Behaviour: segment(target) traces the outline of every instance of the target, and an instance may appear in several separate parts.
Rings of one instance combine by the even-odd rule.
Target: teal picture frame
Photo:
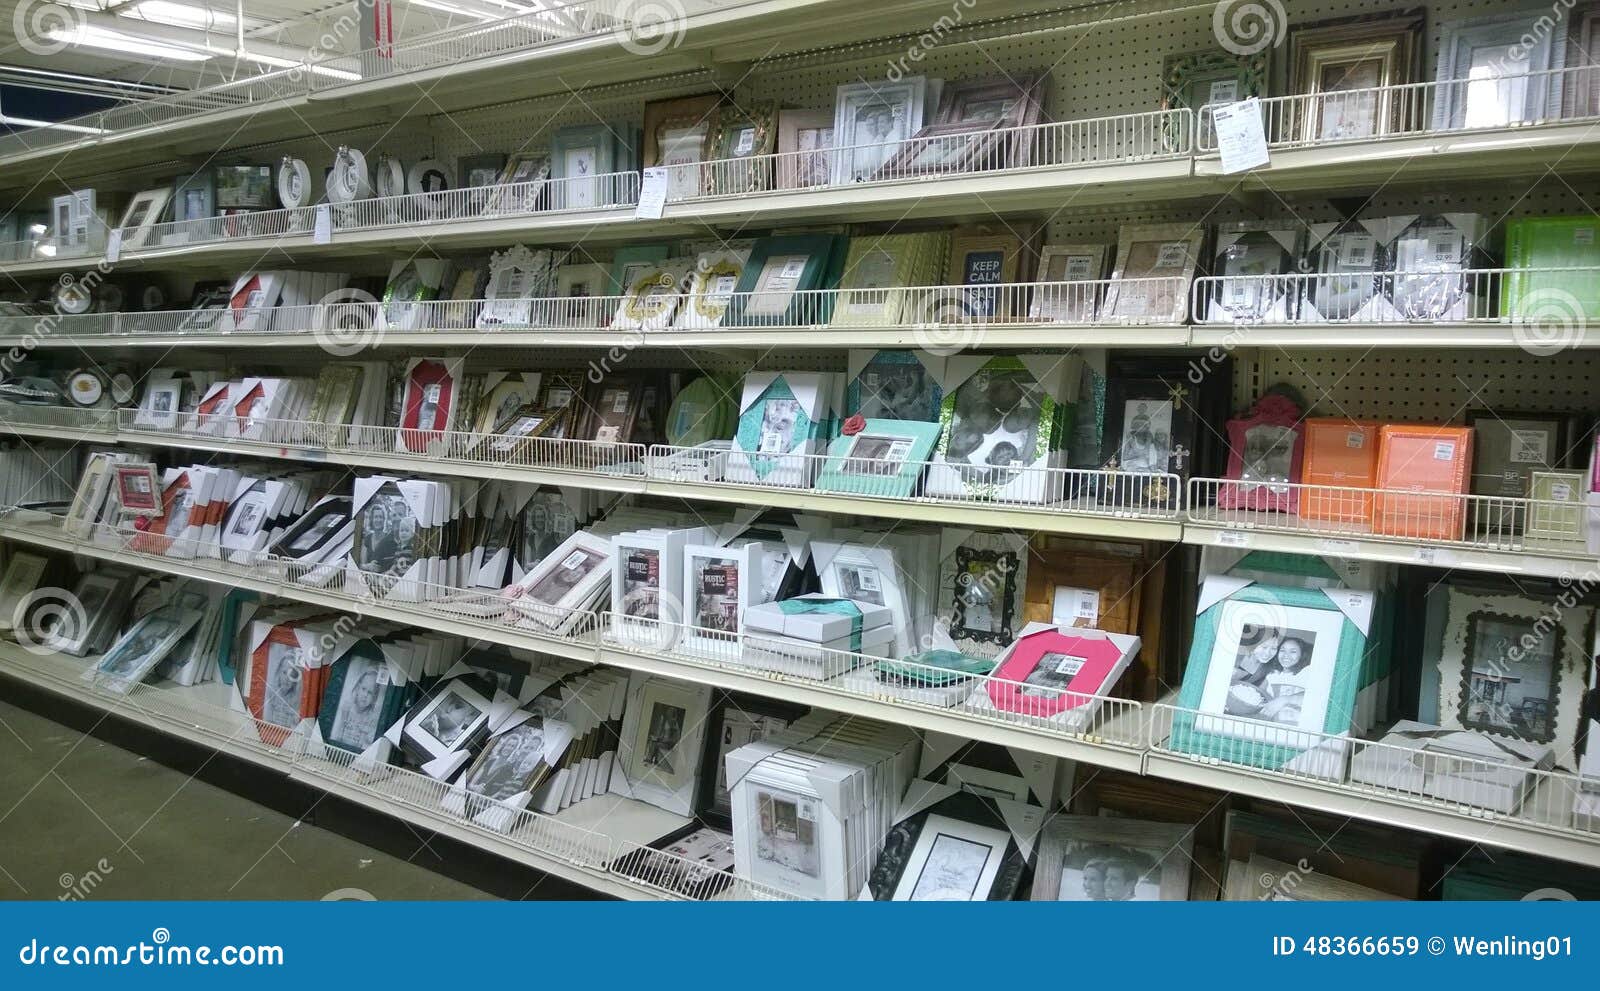
[[[388,662],[379,643],[371,639],[363,638],[350,645],[331,666],[319,706],[318,725],[325,744],[352,753],[360,753],[399,720],[407,708],[407,686],[395,684],[388,674]],[[369,721],[374,730],[373,739],[360,744],[353,742],[340,724],[340,714],[346,707],[341,705],[351,670],[357,661],[361,661],[361,677],[372,675],[373,714]]]
[[[1211,670],[1223,611],[1231,603],[1255,603],[1281,609],[1286,623],[1294,623],[1296,611],[1312,610],[1339,614],[1341,618],[1328,701],[1319,731],[1331,737],[1351,732],[1368,639],[1322,590],[1253,584],[1241,588],[1202,611],[1197,618],[1168,744],[1170,750],[1236,764],[1277,771],[1312,749],[1214,732],[1197,726],[1198,721],[1209,718],[1260,724],[1267,733],[1279,728],[1278,724],[1216,713],[1198,713]],[[1282,726],[1282,733],[1310,732]]]
[[[786,326],[829,322],[832,307],[824,307],[816,295],[805,295],[810,290],[826,289],[840,240],[835,235],[784,235],[758,238],[743,270],[723,322],[723,327]],[[803,256],[805,260],[801,271],[788,289],[794,294],[780,306],[764,297],[771,294],[776,300],[776,291],[756,297],[751,294],[770,288],[764,276],[771,261],[786,258],[798,258]]]
[[[864,429],[852,435],[836,437],[830,444],[827,457],[815,487],[824,491],[892,498],[911,498],[943,428],[937,423],[901,420],[866,419]],[[857,450],[872,445],[872,454]]]
[[[617,140],[615,129],[606,123],[562,127],[551,138],[551,181],[548,185],[550,209],[601,209],[619,205],[621,199],[615,159]]]
[[[670,256],[670,246],[664,243],[623,246],[615,250],[610,272],[608,295],[618,297],[625,295],[627,288],[633,281],[634,274],[638,269],[657,266]]]

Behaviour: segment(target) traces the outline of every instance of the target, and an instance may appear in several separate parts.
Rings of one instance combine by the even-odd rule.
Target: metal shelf
[[[1595,556],[1586,554],[1582,544],[1571,544],[1567,550],[1497,550],[1455,546],[1423,541],[1368,537],[1357,534],[1345,536],[1288,533],[1207,525],[1190,521],[1184,524],[1182,542],[1199,546],[1219,546],[1339,557],[1492,573],[1573,579],[1595,568]]]
[[[261,742],[254,719],[229,707],[230,689],[218,680],[194,686],[140,686],[126,698],[92,691],[79,679],[91,660],[61,655],[36,655],[15,644],[0,642],[0,676],[9,676],[74,703],[84,704],[201,747],[253,763],[303,784],[612,897],[633,900],[661,900],[663,892],[605,869],[623,849],[650,843],[691,821],[633,800],[607,794],[586,799],[543,821],[561,824],[572,836],[595,837],[595,855],[578,861],[532,850],[528,841],[518,842],[517,831],[505,836],[408,799],[400,787],[385,795],[381,785],[359,786],[337,764],[288,747],[275,747]]]
[[[1274,324],[1198,324],[1189,328],[1188,344],[1195,347],[1235,349],[1240,347],[1385,349],[1390,348],[1530,348],[1543,344],[1530,328],[1510,322],[1397,322]],[[1600,329],[1584,326],[1559,342],[1562,348],[1600,348]]]

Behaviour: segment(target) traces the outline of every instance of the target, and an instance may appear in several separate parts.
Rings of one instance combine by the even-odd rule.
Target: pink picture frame
[[[1226,477],[1229,481],[1218,488],[1217,504],[1219,509],[1297,513],[1299,505],[1299,490],[1295,487],[1301,482],[1304,454],[1304,423],[1297,410],[1285,407],[1227,421],[1229,453]],[[1290,434],[1293,442],[1285,443]]]
[[[1077,636],[1053,627],[1023,636],[1007,651],[986,686],[991,703],[999,710],[1046,718],[1080,707],[1109,686],[1108,682],[1117,671],[1123,655],[1122,647],[1105,636]]]

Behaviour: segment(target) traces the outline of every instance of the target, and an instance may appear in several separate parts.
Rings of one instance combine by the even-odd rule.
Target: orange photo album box
[[[1470,428],[1426,425],[1386,425],[1381,428],[1377,489],[1419,493],[1415,496],[1378,492],[1375,501],[1375,532],[1386,535],[1442,540],[1461,540],[1464,534],[1466,500],[1456,497],[1466,493],[1472,458],[1473,432]]]
[[[1305,451],[1301,481],[1308,486],[1327,486],[1348,489],[1372,489],[1376,482],[1379,452],[1379,424],[1371,421],[1353,421],[1335,418],[1311,418],[1304,422]],[[1326,491],[1309,487],[1302,491],[1298,514],[1303,518],[1347,522],[1372,522],[1373,500],[1371,494]]]

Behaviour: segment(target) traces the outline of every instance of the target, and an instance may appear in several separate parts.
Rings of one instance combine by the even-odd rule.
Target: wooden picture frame
[[[1016,285],[1024,260],[1026,245],[1022,239],[1011,233],[995,234],[980,230],[962,229],[952,234],[947,275],[948,285],[976,287],[961,292],[963,315],[968,319],[984,322],[1007,322],[1020,316]]]
[[[701,169],[701,192],[708,196],[748,194],[767,190],[772,186],[772,163],[770,158],[776,146],[776,104],[760,104],[744,106],[729,103],[717,111],[714,129],[709,132],[705,146],[705,161],[713,163]]]
[[[828,110],[779,110],[778,115],[776,176],[778,189],[804,189],[830,185],[832,178],[832,153],[835,145],[834,134],[835,112]]]
[[[643,130],[642,167],[649,168],[672,164],[667,159],[663,142],[664,130],[702,122],[706,124],[706,134],[710,131],[724,97],[721,92],[711,92],[664,100],[646,102],[643,109]]]
[[[1188,901],[1194,826],[1097,816],[1058,814],[1047,819],[1039,840],[1039,855],[1030,898],[1035,901]]]
[[[1160,110],[1167,111],[1186,109],[1192,111],[1201,133],[1199,139],[1200,146],[1207,147],[1212,143],[1207,139],[1214,131],[1210,115],[1202,113],[1205,107],[1266,96],[1271,47],[1258,52],[1239,54],[1214,50],[1168,55],[1162,63]],[[1171,152],[1179,150],[1179,134],[1177,124],[1163,119],[1163,147]]]
[[[1415,102],[1389,92],[1364,92],[1348,98],[1336,95],[1342,92],[1369,90],[1417,82],[1419,74],[1426,11],[1418,8],[1381,16],[1364,15],[1303,26],[1290,32],[1286,53],[1287,93],[1304,97],[1294,102],[1295,116],[1288,124],[1291,136],[1302,143],[1360,140],[1415,130],[1421,125]]]

